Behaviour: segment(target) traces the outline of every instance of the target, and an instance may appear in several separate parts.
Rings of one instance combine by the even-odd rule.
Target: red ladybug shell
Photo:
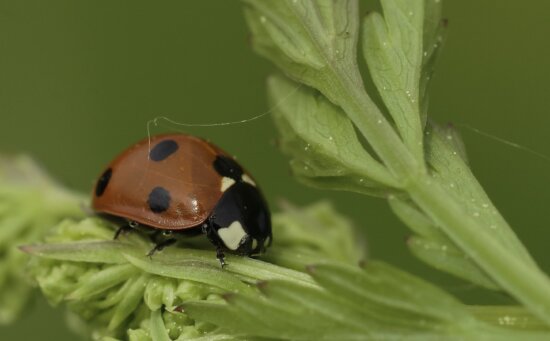
[[[222,178],[213,167],[213,163],[217,156],[231,157],[222,150],[210,143],[196,137],[180,134],[166,134],[144,139],[126,150],[110,163],[96,184],[92,205],[95,211],[135,221],[141,224],[160,229],[178,230],[191,228],[203,223],[209,216],[222,195]]]

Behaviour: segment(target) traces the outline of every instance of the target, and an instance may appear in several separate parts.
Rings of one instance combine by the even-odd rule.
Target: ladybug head
[[[248,255],[261,253],[271,244],[272,238],[270,214],[265,201],[256,187],[246,182],[238,182],[231,186],[224,194],[216,206],[209,221],[214,233],[210,233],[209,236],[214,243],[223,247],[223,248],[241,255]]]

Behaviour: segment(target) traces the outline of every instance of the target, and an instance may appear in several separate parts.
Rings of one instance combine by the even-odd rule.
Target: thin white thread
[[[147,128],[148,144],[148,151],[151,152],[151,124],[154,124],[155,127],[159,125],[159,120],[163,120],[173,125],[187,127],[208,127],[223,126],[239,124],[244,124],[264,117],[270,114],[299,90],[304,84],[300,84],[266,111],[250,118],[241,120],[212,123],[184,123],[175,121],[166,116],[159,116],[147,121],[146,128]],[[480,135],[519,150],[522,150],[550,162],[550,156],[519,144],[491,134],[465,124],[455,124],[458,126],[462,127]]]
[[[456,125],[467,129],[473,132],[485,137],[501,143],[514,148],[524,151],[541,158],[545,160],[550,161],[550,156],[547,155],[530,148],[524,146],[519,144],[499,137],[470,126],[465,124],[458,124]]]
[[[159,120],[163,120],[177,126],[190,127],[208,127],[223,126],[247,123],[264,117],[270,114],[299,90],[303,86],[301,83],[266,111],[250,118],[241,120],[224,122],[210,123],[184,123],[175,121],[171,119],[166,116],[158,116],[153,119],[147,121],[146,128],[147,128],[148,146],[148,150],[150,155],[151,147],[151,125],[152,123],[155,127],[159,125]]]

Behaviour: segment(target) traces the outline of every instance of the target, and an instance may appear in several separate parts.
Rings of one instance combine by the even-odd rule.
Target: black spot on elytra
[[[228,177],[236,181],[240,181],[242,177],[243,171],[240,165],[236,161],[229,157],[221,155],[218,155],[214,161],[213,165],[216,171],[223,177]]]
[[[161,213],[165,211],[169,208],[171,199],[169,191],[162,187],[155,187],[150,193],[148,199],[147,203],[148,203],[150,209],[155,213]]]
[[[97,182],[96,188],[95,189],[95,193],[97,197],[101,196],[104,192],[109,183],[110,180],[112,175],[112,169],[110,168],[103,173]]]
[[[156,145],[152,148],[149,154],[150,159],[154,161],[161,161],[167,158],[178,150],[179,146],[174,140],[163,140]]]

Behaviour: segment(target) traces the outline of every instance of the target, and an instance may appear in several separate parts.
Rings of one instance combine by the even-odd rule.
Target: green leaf
[[[221,307],[212,304],[186,303],[183,308],[193,317],[211,322],[233,332],[243,332],[250,335],[287,340],[342,340],[341,335],[351,333],[347,328],[340,328],[348,325],[336,326],[330,316],[320,316],[293,301],[289,304],[288,300],[269,299],[264,297],[235,296],[228,297],[229,306]],[[318,294],[318,289],[310,289],[298,286],[296,294],[304,294],[311,290]],[[365,335],[365,331],[357,332],[358,327],[354,327],[355,335]],[[276,286],[278,283],[268,283],[269,286]],[[331,315],[327,306],[327,315]],[[319,304],[315,300],[312,304]]]
[[[108,329],[113,330],[121,324],[129,315],[133,313],[135,309],[139,306],[143,298],[145,287],[149,279],[147,275],[141,275],[136,278],[127,281],[132,284],[130,284],[127,290],[125,295],[122,299],[117,305],[113,315],[110,322],[109,321]]]
[[[476,264],[445,235],[438,226],[412,203],[401,199],[395,196],[390,196],[389,200],[390,206],[396,215],[420,237],[410,237],[407,244],[413,254],[421,260],[439,270],[444,271],[483,287],[494,290],[501,290],[486,274],[480,267]]]
[[[414,255],[426,263],[441,271],[447,272],[477,285],[493,290],[501,290],[501,288],[467,256],[451,242],[439,242],[419,237],[410,237],[407,244]]]
[[[210,295],[214,295],[230,289],[228,284],[222,289],[214,289],[210,286],[187,280],[178,280],[155,276],[128,262],[124,254],[130,254],[143,256],[150,247],[139,235],[123,237],[124,242],[111,240],[112,233],[104,234],[105,240],[98,240],[97,236],[103,235],[105,224],[96,219],[86,219],[80,222],[65,222],[48,238],[57,244],[36,245],[28,249],[35,251],[39,258],[34,259],[32,270],[40,286],[48,298],[54,303],[66,301],[70,309],[84,321],[97,336],[121,337],[127,331],[131,339],[141,340],[148,332],[149,328],[144,319],[148,318],[150,310],[146,302],[145,295],[149,298],[149,303],[159,302],[151,297],[159,297],[160,303],[172,309],[188,299],[205,299]],[[198,326],[182,328],[171,322],[177,316],[177,320],[187,319],[186,323],[193,322],[181,313],[171,312],[164,315],[174,339],[182,335],[197,335],[208,330]],[[103,246],[108,257],[98,257]],[[76,233],[82,226],[86,226],[85,233],[81,234]],[[237,278],[229,277],[245,287]],[[210,257],[215,258],[212,253],[205,253]],[[134,329],[141,324],[144,329]],[[123,247],[114,247],[118,243]]]
[[[335,295],[344,295],[349,302],[356,302],[366,309],[377,309],[377,307],[389,307],[393,309],[387,316],[397,317],[399,311],[417,314],[416,319],[442,320],[443,322],[458,324],[471,321],[469,314],[457,300],[433,285],[418,278],[380,262],[368,262],[363,272],[358,267],[344,266],[337,264],[320,264],[310,268],[310,272],[316,281]],[[410,318],[404,320],[415,320]]]
[[[430,122],[426,131],[427,149],[427,160],[431,168],[431,177],[448,191],[449,195],[460,203],[466,215],[475,218],[492,237],[507,248],[508,252],[512,252],[528,266],[536,266],[511,229],[497,211],[474,177],[467,165],[467,158],[462,140],[458,133],[452,126],[442,127]],[[479,264],[479,260],[466,253],[446,235],[440,227],[414,204],[408,200],[395,196],[389,196],[390,206],[403,222],[421,237],[412,237],[408,244],[414,255],[435,268],[449,273],[476,284],[492,290],[502,290]]]
[[[184,311],[195,319],[208,321],[230,332],[284,340],[506,340],[513,340],[518,337],[527,340],[542,340],[550,335],[547,330],[540,330],[536,324],[521,332],[513,333],[506,329],[497,327],[489,313],[483,315],[492,325],[476,320],[470,310],[457,300],[427,282],[382,263],[372,262],[364,269],[339,263],[324,263],[309,268],[321,287],[305,287],[289,281],[268,281],[259,285],[264,296],[253,296],[234,294],[226,296],[227,304],[204,302],[187,302],[183,304]],[[511,313],[508,318],[513,320],[522,316],[520,312],[503,309]]]
[[[536,265],[526,249],[519,240],[511,228],[498,212],[493,204],[473,175],[467,164],[463,144],[459,134],[451,125],[444,127],[431,123],[426,133],[427,141],[427,160],[432,170],[432,178],[438,182],[448,191],[451,196],[461,204],[466,214],[478,221],[486,232],[490,234],[492,238],[505,247],[509,253],[514,254],[528,266],[536,268]]]
[[[70,261],[90,262],[95,263],[108,263],[113,264],[126,262],[120,253],[131,248],[128,244],[110,240],[108,241],[96,241],[50,244],[37,244],[21,246],[21,250],[32,255],[59,260]],[[75,224],[73,221],[66,221],[62,223]]]
[[[194,338],[187,339],[184,341],[265,341],[274,340],[276,339],[271,339],[255,337],[243,336],[236,335],[218,334],[213,334],[205,336]]]
[[[368,335],[370,330],[380,326],[377,322],[372,320],[374,315],[361,310],[338,297],[322,289],[304,287],[285,281],[275,281],[262,284],[262,291],[273,305],[285,310],[288,316],[293,316],[298,321],[309,326],[308,329],[318,329],[317,334],[325,334],[340,333],[344,330],[352,333]],[[318,327],[323,325],[323,329]]]
[[[212,248],[211,244],[207,244],[208,250],[202,250],[183,248],[169,248],[160,253],[155,254],[154,257],[145,259],[144,256],[152,246],[142,249],[136,248],[129,250],[123,250],[125,255],[131,257],[131,261],[144,270],[154,274],[160,274],[160,268],[168,271],[160,275],[176,278],[180,278],[193,274],[188,274],[182,275],[181,271],[183,266],[189,266],[204,272],[204,274],[212,272],[211,280],[223,283],[217,276],[228,273],[237,276],[240,280],[249,281],[276,279],[292,279],[306,285],[313,285],[311,278],[306,274],[281,267],[254,259],[230,254],[226,255],[226,265],[222,270]],[[285,214],[273,215],[273,219],[277,219]],[[233,281],[230,281],[225,284],[237,283]],[[285,233],[287,232],[277,230],[276,234],[281,232]],[[277,234],[284,239],[285,235]],[[292,251],[292,247],[286,249]]]
[[[127,264],[123,264],[121,265],[117,265],[105,268],[87,279],[85,283],[76,290],[67,296],[67,299],[72,300],[80,300],[88,298],[128,280],[133,275],[139,271],[134,266]]]
[[[399,219],[409,227],[414,232],[420,236],[430,239],[442,241],[447,241],[448,239],[440,229],[438,229],[434,222],[416,207],[412,202],[403,200],[403,198],[395,196],[391,196],[387,199],[390,206]]]
[[[446,22],[442,22],[442,5],[443,1],[439,0],[423,0],[424,11],[423,32],[422,40],[424,47],[424,52],[429,51],[435,51],[437,47],[433,45],[437,44],[440,40],[440,35],[442,27],[446,26]],[[428,62],[429,58],[425,55],[432,55],[429,53],[424,53],[423,56],[424,66]]]
[[[429,100],[428,87],[435,69],[435,64],[439,56],[446,34],[447,21],[442,19],[442,0],[424,0],[424,7],[423,54],[423,60],[420,78],[420,87],[419,91],[420,99],[421,116],[425,126],[428,109]]]
[[[345,262],[351,264],[357,264],[366,258],[366,242],[354,227],[351,221],[337,212],[329,202],[321,202],[302,209],[287,204],[283,205],[284,212],[273,216],[273,229],[277,236],[277,241],[266,255],[265,259],[270,260],[278,264],[294,264],[293,268],[304,271],[306,265],[323,260],[329,260]]]
[[[340,186],[346,186],[356,191],[367,191],[379,193],[386,192],[397,183],[382,164],[373,158],[360,144],[353,126],[341,109],[331,103],[323,96],[311,89],[302,87],[282,77],[273,77],[269,78],[268,87],[270,101],[277,104],[273,117],[280,133],[280,148],[292,157],[291,164],[294,173],[300,180],[305,181],[314,186],[321,187],[329,178],[331,182],[339,181]]]
[[[224,271],[219,267],[214,267],[206,263],[199,261],[182,259],[170,262],[156,260],[144,260],[147,258],[139,258],[129,255],[125,255],[129,262],[143,271],[149,273],[179,279],[189,280],[238,292],[246,292],[250,289],[238,279]]]
[[[169,341],[171,340],[166,330],[162,316],[162,312],[160,309],[152,312],[151,315],[150,324],[151,336],[153,341]]]
[[[260,294],[252,284],[265,280],[285,280],[306,288],[319,288],[308,274],[246,257],[227,255],[227,264],[222,270],[210,243],[207,250],[189,249],[182,246],[168,248],[150,258],[145,255],[152,246],[145,236],[135,233],[122,236],[117,240],[112,240],[114,227],[97,218],[86,218],[79,221],[69,219],[59,223],[45,239],[46,243],[23,246],[23,250],[33,256],[30,271],[49,300],[54,304],[65,302],[80,327],[87,325],[86,330],[99,337],[123,338],[126,334],[131,340],[147,340],[160,329],[158,323],[152,326],[149,322],[152,310],[166,309],[162,315],[163,325],[171,339],[215,339],[254,340],[258,339],[239,332],[227,335],[205,321],[194,321],[180,308],[184,302],[195,301],[221,306],[221,295],[226,293],[241,294],[255,300]],[[282,244],[279,248],[292,256],[294,251],[308,249],[319,259],[346,259],[352,263],[363,257],[364,251],[359,245],[349,221],[335,212],[326,204],[318,204],[302,210],[294,207],[273,216],[279,223],[273,227]],[[303,235],[300,241],[292,242],[296,232],[283,225],[285,221],[291,226],[310,224],[306,227],[312,231],[316,228],[325,230],[326,236],[341,241],[339,245],[329,243],[315,234]],[[347,250],[340,250],[341,245],[346,245]],[[305,221],[307,215],[312,221]]]
[[[394,71],[393,76],[384,68],[383,77],[390,75],[398,86],[405,89],[405,95],[410,95],[416,104],[411,108],[395,107],[421,123],[424,119],[420,116],[425,110],[425,104],[419,105],[420,100],[427,102],[424,95],[425,89],[440,43],[443,26],[440,19],[441,11],[440,4],[435,1],[408,1],[388,0],[383,2],[385,18],[373,13],[370,30],[365,29],[366,36],[373,35],[373,42],[379,45],[390,42],[388,53],[377,55],[384,62],[396,62],[388,66],[402,67],[404,71]],[[353,121],[387,166],[395,174],[399,174],[408,184],[407,192],[429,192],[429,196],[445,195],[445,187],[448,183],[439,181],[441,175],[438,167],[442,166],[438,159],[443,154],[434,156],[438,152],[430,154],[433,146],[428,146],[429,165],[435,169],[429,176],[419,176],[422,172],[412,164],[408,165],[407,152],[398,151],[399,143],[392,142],[390,133],[384,130],[384,119],[378,119],[382,124],[380,128],[372,130],[372,119],[377,115],[367,97],[353,81],[359,78],[356,70],[351,63],[332,63],[331,58],[324,58],[328,66],[315,74],[324,76],[331,80],[332,87],[323,87],[324,82],[314,83],[295,76],[291,66],[280,62],[284,56],[294,56],[285,48],[290,44],[279,36],[274,37],[272,28],[262,31],[262,27],[255,27],[252,22],[251,27],[260,44],[271,47],[275,51],[283,51],[281,56],[274,53],[269,55],[286,73],[299,80],[318,89],[334,103],[340,106]],[[291,39],[296,39],[308,43],[313,55],[322,56],[330,52],[324,51],[325,45],[321,42],[326,39],[332,23],[317,19],[326,15],[324,11],[331,6],[323,7],[322,1],[308,1],[304,11],[295,11],[289,2],[270,3],[251,1],[253,11],[249,13],[253,20],[258,19],[265,23],[271,19],[279,30],[289,29],[292,34]],[[287,151],[297,156],[291,163],[295,171],[304,182],[324,188],[343,189],[358,188],[355,190],[362,193],[379,194],[377,184],[372,182],[367,177],[366,188],[360,188],[353,183],[361,179],[354,174],[348,173],[349,177],[342,179],[334,176],[338,171],[342,172],[341,162],[329,163],[321,157],[314,156],[310,158],[299,151],[311,148],[300,136],[303,131],[307,131],[309,125],[291,126],[297,115],[285,115],[286,122],[278,122],[281,126],[281,131],[291,131]],[[439,227],[444,227],[446,236],[440,235],[438,240],[430,241],[449,245],[450,236],[465,249],[469,257],[461,257],[466,260],[478,254],[481,243],[474,243],[468,236],[474,230],[483,226],[469,217],[467,223],[456,225],[450,230],[445,221],[438,220],[438,227],[435,223],[428,233],[436,234]],[[427,208],[431,216],[449,212],[456,223],[460,215],[469,213],[468,202],[476,202],[469,197],[470,193],[466,191],[456,196],[451,192],[447,197],[436,200],[438,204],[444,201],[445,207],[437,209]],[[416,160],[421,160],[423,151],[422,144],[422,124],[417,125],[405,120],[401,125],[397,122],[397,126],[405,127],[412,138],[408,144],[410,150],[417,150]],[[520,243],[513,242],[511,230],[506,226],[504,232],[528,263],[534,264]],[[463,145],[453,142],[451,146],[455,155],[463,155]],[[294,103],[288,107],[287,113],[300,112],[298,105]],[[478,264],[472,264],[462,277],[472,278],[471,272]],[[458,179],[467,172],[454,172],[447,180]],[[488,270],[486,263],[483,270],[476,271],[481,279]],[[425,201],[415,193],[413,199],[425,206]],[[493,209],[494,216],[505,226],[504,219]],[[537,275],[538,270],[534,266],[532,276],[539,276],[542,285],[542,276]],[[363,121],[356,115],[360,112],[369,118]],[[459,266],[455,266],[451,271],[460,276]],[[374,135],[386,140],[380,146]],[[407,85],[414,86],[414,92],[407,93]],[[472,176],[467,182],[469,186],[476,183]],[[474,209],[472,216],[477,217],[483,215]],[[497,266],[502,269],[504,264],[493,263],[490,267]],[[315,62],[310,62],[309,70],[316,68]],[[306,65],[308,63],[295,59],[295,63]],[[491,207],[490,203],[482,203],[483,208]],[[431,177],[435,177],[438,183],[434,186]],[[483,240],[490,238],[489,234],[483,234]],[[299,70],[300,75],[308,74],[305,70]],[[346,148],[339,147],[338,152],[342,153]],[[450,182],[449,187],[454,188],[456,183]],[[314,92],[308,97],[319,97]],[[433,143],[428,133],[427,142]],[[496,229],[499,224],[489,224]],[[369,46],[367,42],[365,47],[369,52]],[[348,13],[348,17],[353,17],[353,13]],[[485,195],[480,189],[478,194]],[[367,27],[371,22],[367,18]],[[383,132],[379,137],[377,131]],[[431,202],[430,206],[438,206]],[[276,98],[282,99],[282,94]],[[348,84],[346,78],[351,80]],[[353,49],[353,45],[347,47]]]
[[[197,320],[210,322],[216,325],[228,325],[232,326],[234,321],[236,323],[235,328],[240,329],[238,325],[248,323],[249,321],[235,314],[234,313],[234,308],[222,302],[194,301],[190,301],[188,302],[184,302],[181,306],[182,310]]]
[[[442,128],[432,125],[427,131],[427,158],[430,168],[430,177],[411,182],[407,191],[416,205],[423,210],[460,249],[501,288],[509,293],[528,307],[539,318],[550,323],[550,297],[546,294],[550,289],[550,279],[536,264],[520,241],[493,205],[471,172],[460,153],[460,144],[455,141],[457,134],[451,134],[452,127]]]
[[[19,251],[18,246],[35,242],[45,235],[49,228],[64,218],[71,217],[80,217],[84,215],[80,205],[85,201],[80,195],[73,193],[58,185],[34,162],[26,156],[22,156],[7,158],[0,155],[0,325],[14,322],[24,310],[33,293],[28,277],[21,270],[28,261],[28,257]]]
[[[427,119],[428,99],[427,91],[429,82],[433,74],[435,63],[442,45],[446,22],[441,20],[441,1],[437,0],[381,0],[384,15],[374,12],[366,17],[363,24],[363,54],[368,65],[370,74],[389,112],[396,124],[398,131],[406,144],[419,160],[423,159],[423,137],[422,133]]]
[[[314,0],[293,1],[289,0],[272,1],[252,0],[243,0],[250,6],[245,9],[246,19],[253,33],[253,45],[257,52],[274,62],[290,77],[320,90],[335,103],[338,104],[336,94],[337,90],[327,74],[335,67],[348,68],[356,68],[356,49],[358,29],[358,18],[353,14],[357,13],[358,5],[357,1],[351,0],[324,1]]]
[[[366,17],[363,27],[363,52],[373,80],[383,100],[391,115],[404,142],[419,160],[423,160],[423,122],[425,118],[421,117],[420,106],[420,80],[423,62],[424,8],[424,0],[381,0],[384,16],[374,12]]]
[[[151,311],[160,309],[164,306],[169,310],[174,310],[173,302],[176,300],[178,288],[176,288],[180,283],[176,280],[171,280],[152,277],[147,283],[144,294],[144,302]],[[193,291],[193,285],[186,281],[181,283],[181,285],[189,284],[189,287],[181,291]],[[191,297],[199,299],[200,295],[195,296],[193,292]]]
[[[474,315],[481,320],[491,324],[501,326],[505,328],[523,330],[541,331],[546,333],[550,333],[550,328],[523,307],[519,306],[470,306],[469,311]]]
[[[343,110],[372,148],[391,172],[398,177],[413,169],[422,169],[423,163],[413,158],[402,142],[394,129],[365,91],[362,77],[357,64],[356,53],[358,34],[358,0],[339,0],[335,1],[309,0],[298,1],[288,0],[275,1],[247,0],[246,18],[253,35],[253,45],[258,52],[278,65],[285,74],[295,80],[318,90],[331,102]]]

